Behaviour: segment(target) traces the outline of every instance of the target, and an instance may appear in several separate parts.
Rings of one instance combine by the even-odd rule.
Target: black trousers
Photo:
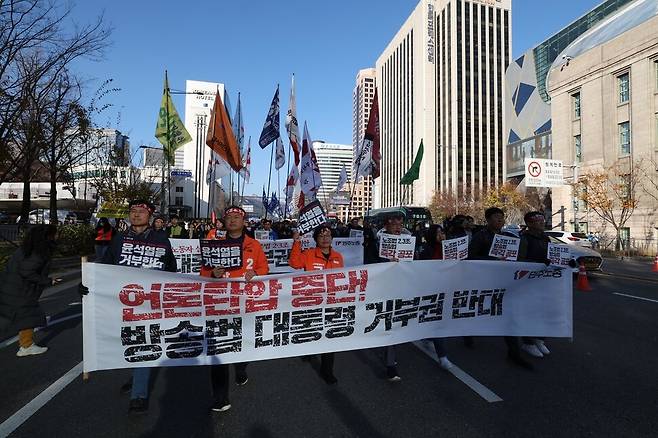
[[[221,401],[228,402],[229,400],[230,376],[230,371],[229,364],[211,365],[211,380],[213,395],[216,401]],[[248,363],[236,363],[234,364],[236,375],[245,374]]]

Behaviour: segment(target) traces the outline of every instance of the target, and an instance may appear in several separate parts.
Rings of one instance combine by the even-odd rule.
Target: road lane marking
[[[0,425],[0,437],[5,437],[12,433],[41,408],[45,405],[83,372],[83,362],[80,362],[74,367],[47,388],[32,400],[20,409]]]
[[[504,400],[479,382],[474,378],[453,363],[453,367],[447,371],[454,375],[459,380],[488,402],[491,403],[503,401]],[[439,359],[434,350],[430,345],[429,342],[419,341],[415,341],[413,344],[436,362],[439,363]]]
[[[71,315],[61,318],[54,320],[53,321],[49,315],[46,318],[47,323],[46,327],[38,327],[34,329],[34,333],[44,329],[52,326],[56,324],[70,320],[76,318],[81,317],[83,313],[76,313],[78,314]],[[13,344],[18,341],[18,335],[8,339],[0,343],[0,349],[4,348]]]
[[[616,295],[632,298],[640,300],[648,301],[656,303],[658,303],[658,300],[651,299],[647,298],[630,295],[621,293],[614,292],[613,294]]]

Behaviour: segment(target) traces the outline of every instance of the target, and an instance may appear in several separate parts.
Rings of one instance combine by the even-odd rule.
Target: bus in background
[[[385,219],[392,215],[403,215],[403,227],[412,233],[419,223],[423,228],[427,228],[433,223],[430,211],[424,207],[394,207],[370,210],[369,214],[366,215],[365,220],[369,222],[375,229],[380,229],[383,227]]]

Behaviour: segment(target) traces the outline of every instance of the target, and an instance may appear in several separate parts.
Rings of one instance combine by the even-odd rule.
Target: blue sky
[[[291,74],[296,74],[297,112],[301,126],[307,120],[312,138],[351,145],[351,97],[356,73],[359,69],[374,66],[376,59],[417,4],[417,0],[335,0],[328,2],[302,0],[204,1],[175,1],[77,0],[72,18],[79,23],[88,22],[101,13],[113,28],[112,43],[103,61],[82,63],[76,68],[82,76],[97,84],[110,77],[121,91],[110,98],[115,107],[101,119],[101,124],[115,127],[129,136],[134,149],[142,144],[157,146],[154,133],[161,96],[164,70],[168,69],[171,89],[184,89],[186,79],[214,81],[226,84],[235,108],[237,92],[241,92],[247,138],[252,135],[252,146],[257,142],[276,84],[281,84],[281,108],[283,117],[287,108]],[[601,0],[513,0],[512,21],[514,58],[598,4]],[[259,194],[268,174],[269,150],[262,151],[257,145],[252,151],[252,178],[245,194]],[[175,96],[175,104],[183,117],[184,104],[183,96]],[[288,143],[281,118],[282,136]]]

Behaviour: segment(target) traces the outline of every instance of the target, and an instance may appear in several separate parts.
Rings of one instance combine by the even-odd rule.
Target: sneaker
[[[211,408],[212,411],[217,412],[223,412],[227,411],[231,408],[231,404],[227,400],[225,401],[219,401],[215,402]]]
[[[454,365],[452,363],[448,358],[444,356],[439,358],[439,364],[444,370],[448,370],[452,368],[453,368]]]
[[[396,366],[387,366],[387,379],[391,382],[396,382],[401,380],[401,378],[398,373],[397,370]]]
[[[244,373],[240,373],[236,374],[235,381],[236,385],[241,386],[243,386],[247,384],[248,380],[248,376],[246,372]]]
[[[543,355],[549,355],[550,353],[550,351],[546,346],[543,340],[536,340],[535,343],[536,346]]]
[[[508,351],[508,359],[515,364],[530,371],[534,369],[534,366],[530,363],[521,357],[519,353],[514,353],[510,351],[509,353]]]
[[[42,347],[35,344],[33,344],[28,347],[20,347],[16,354],[17,357],[23,357],[33,355],[37,355],[45,353],[48,349],[47,347]]]
[[[133,413],[137,414],[146,413],[148,409],[148,401],[147,399],[139,398],[134,398],[136,399],[131,399],[129,405],[129,413]]]
[[[539,358],[543,358],[543,354],[537,346],[533,344],[527,344],[523,343],[520,347],[522,351],[526,352],[528,354],[533,357]]]

